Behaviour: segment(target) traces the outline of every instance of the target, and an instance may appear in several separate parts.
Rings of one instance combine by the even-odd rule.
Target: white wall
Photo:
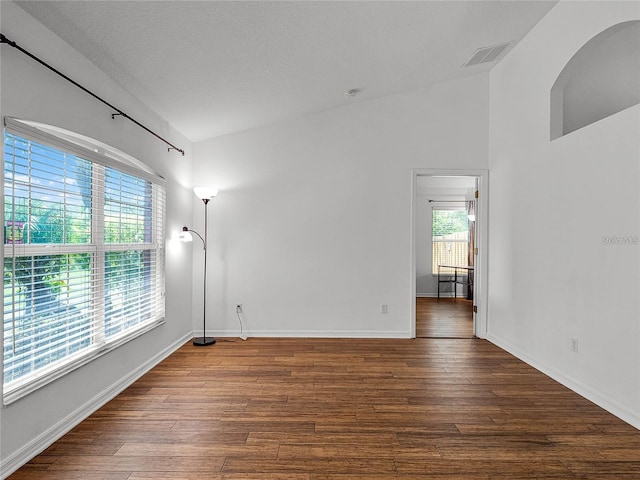
[[[122,119],[111,120],[110,109],[6,44],[1,46],[1,114],[51,124],[92,137],[138,158],[167,179],[167,223],[169,231],[178,230],[185,220],[184,212],[192,209],[191,174],[191,145],[135,99],[123,91],[74,50],[11,2],[1,1],[2,33],[22,47],[40,57],[144,124],[187,151],[186,157],[168,152],[164,144],[129,121]],[[190,291],[192,265],[190,250],[168,249],[166,257],[166,323],[133,341],[0,410],[1,418],[0,451],[3,476],[28,459],[111,394],[114,388],[120,388],[151,361],[190,337],[192,329]]]
[[[488,104],[488,74],[482,74],[435,86],[430,89],[358,103],[266,127],[198,143],[195,147],[194,177],[203,183],[220,184],[221,192],[210,209],[211,269],[208,309],[212,304],[211,330],[217,335],[238,333],[234,304],[242,302],[250,336],[326,336],[409,337],[411,329],[411,208],[412,168],[487,168]],[[194,303],[201,303],[202,291],[194,287]],[[200,314],[194,307],[194,329],[201,323]],[[381,304],[388,304],[388,314],[381,314]],[[196,268],[194,280],[198,282],[201,274]]]
[[[637,240],[640,233],[640,109],[637,105],[551,142],[549,138],[550,90],[562,68],[589,39],[616,23],[640,18],[640,2],[560,2],[491,73],[490,173],[491,171],[488,338],[627,421],[640,428],[640,242],[613,245],[603,243],[603,237],[626,237]],[[578,338],[578,353],[571,352],[571,337]]]

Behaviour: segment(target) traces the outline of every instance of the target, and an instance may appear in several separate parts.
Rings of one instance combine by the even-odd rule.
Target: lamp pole
[[[206,308],[207,286],[207,254],[208,216],[207,208],[210,198],[203,198],[202,200],[204,204],[204,237],[203,241],[204,251],[204,265],[203,288],[203,333],[202,337],[196,337],[193,341],[193,345],[198,346],[203,346],[215,344],[217,340],[213,337],[206,337]]]
[[[216,341],[215,337],[206,337],[206,308],[207,286],[207,255],[208,217],[208,213],[207,209],[209,201],[214,198],[218,192],[218,188],[202,187],[194,187],[194,193],[204,202],[204,238],[199,233],[184,226],[179,237],[180,241],[191,242],[192,238],[191,232],[196,234],[203,243],[204,254],[203,293],[203,328],[202,337],[195,337],[193,340],[193,345],[198,346],[214,345]]]
[[[193,344],[199,347],[202,347],[206,345],[213,345],[217,340],[213,337],[207,337],[207,235],[208,231],[207,224],[207,207],[209,204],[209,198],[203,198],[202,201],[204,204],[204,238],[202,241],[204,244],[204,277],[202,281],[202,337],[197,337],[193,339]]]

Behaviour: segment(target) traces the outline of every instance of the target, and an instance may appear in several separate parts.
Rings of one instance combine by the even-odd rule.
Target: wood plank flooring
[[[455,480],[579,479],[586,480],[638,479],[640,471],[640,432],[486,341],[475,339],[252,339],[233,343],[221,341],[210,347],[197,347],[187,344],[9,478],[13,480],[220,480],[224,479],[341,480],[424,479]]]
[[[474,338],[473,323],[473,301],[462,298],[432,298],[418,297],[416,300],[416,336],[420,338]]]

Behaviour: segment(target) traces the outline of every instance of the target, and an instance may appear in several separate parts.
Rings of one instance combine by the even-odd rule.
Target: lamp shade
[[[178,236],[178,240],[182,242],[191,242],[193,241],[193,237],[186,226],[185,226],[179,234]]]
[[[208,187],[194,187],[194,192],[199,199],[204,200],[213,199],[218,193],[219,188],[215,187]]]

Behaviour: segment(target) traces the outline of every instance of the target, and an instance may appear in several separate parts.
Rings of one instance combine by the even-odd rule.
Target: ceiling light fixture
[[[349,99],[354,97],[361,92],[361,89],[355,88],[354,89],[350,89],[344,92],[344,94],[345,98]]]

